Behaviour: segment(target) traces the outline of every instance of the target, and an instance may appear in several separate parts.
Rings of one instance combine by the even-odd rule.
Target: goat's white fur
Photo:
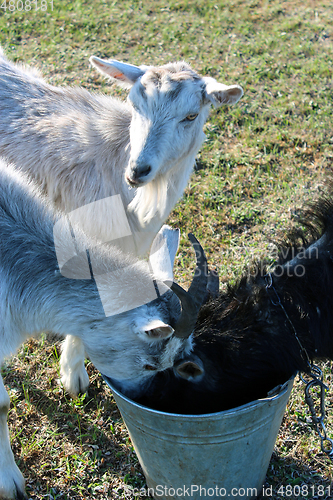
[[[130,290],[136,287],[144,305],[111,317],[105,316],[94,280],[67,279],[57,269],[57,261],[53,238],[54,215],[38,192],[21,173],[0,161],[0,365],[6,357],[14,353],[23,341],[44,331],[67,336],[63,364],[66,369],[67,385],[71,388],[73,369],[80,378],[79,384],[85,387],[88,381],[83,362],[85,351],[99,371],[120,382],[120,386],[137,387],[155,372],[150,369],[161,370],[172,366],[175,356],[191,348],[191,339],[184,340],[172,336],[173,330],[172,326],[179,316],[180,309],[178,300],[159,278],[172,280],[172,270],[164,265],[166,254],[173,261],[178,246],[179,231],[163,226],[154,245],[156,255],[151,261],[157,285],[162,295],[159,300],[150,301],[148,290],[152,282],[152,276],[147,263],[129,255],[124,255],[118,248],[102,245],[80,233],[79,229],[75,228],[76,242],[79,254],[88,248],[91,260],[105,276],[105,287],[109,300],[115,304],[123,302],[122,289]],[[9,407],[9,398],[0,375],[0,498],[15,498],[16,490],[22,495],[24,490],[24,480],[14,461],[10,446],[6,418]],[[63,242],[64,248],[68,243],[65,238]],[[66,350],[70,341],[72,346]]]
[[[119,194],[125,207],[132,236],[118,239],[115,243],[124,250],[139,256],[147,252],[155,236],[185,189],[195,161],[195,157],[204,138],[203,126],[208,116],[210,105],[235,104],[244,93],[239,85],[225,86],[214,79],[200,76],[183,61],[158,67],[137,66],[91,57],[91,64],[118,83],[131,89],[126,103],[114,98],[92,93],[80,88],[61,88],[48,85],[37,72],[26,67],[12,64],[2,53],[0,57],[0,154],[26,172],[37,182],[54,205],[67,213],[103,198]],[[101,210],[97,217],[87,216],[81,226],[85,233],[103,236],[105,232],[118,233],[119,214]],[[66,388],[75,395],[86,387],[82,386],[82,370],[66,373],[73,339],[65,342],[61,363],[62,380]]]

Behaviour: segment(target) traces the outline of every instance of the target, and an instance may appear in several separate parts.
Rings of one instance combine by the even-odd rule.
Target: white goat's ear
[[[103,74],[108,76],[116,80],[119,85],[125,87],[129,88],[133,86],[136,81],[145,73],[147,67],[139,67],[129,64],[121,62],[114,60],[105,60],[95,56],[91,56],[90,59],[90,63],[99,71]]]
[[[156,339],[157,340],[164,339],[169,337],[173,334],[174,330],[171,326],[159,320],[152,320],[152,321],[145,325],[144,327],[144,331],[148,339],[148,340],[152,340]]]
[[[173,229],[167,225],[164,224],[154,239],[150,251],[149,260],[154,276],[168,285],[171,286],[173,279],[173,269],[175,257],[179,246],[180,233],[179,229]]]
[[[238,85],[233,85],[229,86],[222,84],[218,82],[213,78],[208,77],[204,77],[203,79],[206,85],[206,96],[211,103],[216,107],[223,105],[236,104],[243,94],[243,89]]]

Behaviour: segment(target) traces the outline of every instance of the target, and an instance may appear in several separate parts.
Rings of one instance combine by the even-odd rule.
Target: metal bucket
[[[244,500],[254,498],[261,493],[269,463],[285,409],[293,384],[293,378],[286,382],[276,395],[255,401],[233,409],[221,412],[201,415],[184,415],[159,412],[135,403],[121,394],[106,381],[112,391],[128,431],[147,481],[148,489],[147,493],[159,500],[213,499],[230,498]]]

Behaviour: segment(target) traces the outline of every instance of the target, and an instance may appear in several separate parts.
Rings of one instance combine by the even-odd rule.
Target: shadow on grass
[[[318,463],[310,460],[308,464],[302,462],[298,459],[283,456],[275,451],[272,456],[266,477],[263,492],[257,499],[271,498],[275,500],[281,500],[288,498],[293,500],[308,499],[320,499],[325,500],[332,499],[333,495],[333,482],[318,471]],[[322,453],[318,453],[316,459],[324,461],[329,461],[328,457]]]

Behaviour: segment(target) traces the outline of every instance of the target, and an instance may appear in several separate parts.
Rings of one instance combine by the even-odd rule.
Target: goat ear
[[[145,67],[139,67],[129,64],[121,62],[114,60],[105,60],[95,56],[91,56],[90,59],[90,63],[99,71],[103,74],[108,76],[116,80],[119,85],[125,87],[129,88],[133,86],[136,81],[144,74],[147,68]]]
[[[209,77],[204,78],[206,90],[206,96],[211,103],[216,107],[223,105],[234,104],[242,97],[243,93],[243,89],[238,85],[227,86],[218,82],[214,79]]]
[[[173,334],[174,330],[170,325],[166,324],[159,320],[152,320],[151,322],[146,325],[145,325],[144,329],[145,333],[149,340],[157,340],[164,339],[169,337]]]
[[[155,277],[162,281],[170,287],[173,282],[173,269],[175,257],[179,246],[180,233],[179,229],[173,229],[167,225],[163,225],[159,232],[156,236],[152,244],[149,257],[149,262]]]

